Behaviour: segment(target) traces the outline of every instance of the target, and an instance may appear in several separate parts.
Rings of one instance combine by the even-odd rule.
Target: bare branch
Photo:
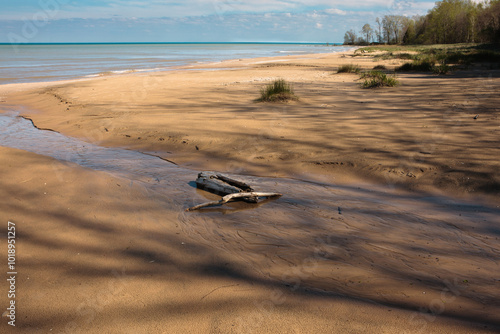
[[[260,197],[281,197],[282,195],[283,194],[276,193],[254,192],[244,192],[240,193],[236,193],[230,194],[225,196],[219,201],[210,202],[202,204],[187,209],[184,211],[192,211],[209,206],[222,205],[232,200],[242,198],[252,198],[256,199]]]

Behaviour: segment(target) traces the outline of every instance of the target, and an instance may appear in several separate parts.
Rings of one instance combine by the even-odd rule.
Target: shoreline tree
[[[412,18],[399,15],[386,15],[381,19],[377,17],[375,21],[377,28],[375,32],[368,22],[363,27],[361,31],[364,38],[358,39],[353,29],[349,30],[344,38],[344,44],[352,44],[362,41],[369,43],[373,38],[374,32],[379,43],[394,44],[441,44],[486,42],[495,43],[500,43],[500,0],[487,0],[483,3],[471,0],[441,0],[424,16],[416,16]]]
[[[356,32],[352,29],[348,31],[347,31],[344,36],[344,44],[347,45],[352,45],[357,43],[358,42],[358,38]]]
[[[382,43],[383,39],[382,30],[382,23],[378,17],[376,19],[377,29],[378,27],[377,33],[377,37],[378,43]]]
[[[361,32],[364,36],[365,38],[365,42],[369,44],[372,39],[373,34],[373,30],[370,25],[371,24],[366,23],[362,28]]]

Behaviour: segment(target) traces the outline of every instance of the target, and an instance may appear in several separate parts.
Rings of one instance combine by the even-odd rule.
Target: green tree
[[[348,31],[347,31],[344,36],[344,44],[348,45],[352,45],[356,43],[358,38],[357,37],[356,32],[352,29]]]
[[[376,18],[377,28],[377,39],[378,43],[382,43],[383,39],[382,30],[382,23],[378,17]]]
[[[478,24],[478,33],[482,42],[489,42],[500,43],[500,0],[495,1],[491,1],[488,5],[483,7],[481,4],[478,8],[478,16],[477,20]]]
[[[500,0],[493,0],[483,3],[471,0],[443,0],[437,2],[434,8],[429,11],[427,15],[410,18],[396,15],[385,15],[382,19],[376,18],[377,29],[375,34],[379,44],[384,41],[388,44],[395,43],[420,44],[472,43],[477,42],[500,42]],[[364,38],[358,38],[352,29],[344,35],[344,44],[352,44],[362,41],[369,42],[373,40],[374,31],[368,23],[363,26],[361,33]]]
[[[406,32],[404,34],[402,42],[406,44],[415,44],[417,32],[416,31],[416,20],[414,19],[408,19]]]
[[[473,42],[477,40],[478,12],[478,6],[470,0],[444,0],[436,3],[436,5],[427,15],[423,33],[425,42],[430,43],[448,43]]]
[[[370,43],[370,42],[372,39],[373,34],[373,30],[370,25],[371,24],[366,23],[362,28],[361,33],[364,35],[366,43]]]
[[[409,19],[403,16],[395,15],[387,15],[382,19],[382,23],[383,37],[387,44],[393,43],[397,44],[402,42],[404,36],[409,25]]]

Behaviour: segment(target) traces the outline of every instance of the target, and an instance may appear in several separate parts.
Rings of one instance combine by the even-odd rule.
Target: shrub
[[[258,101],[273,102],[293,100],[298,100],[293,91],[292,86],[283,79],[279,79],[261,89],[261,97]]]
[[[361,78],[365,80],[361,87],[366,88],[389,87],[393,87],[399,84],[398,80],[393,76],[388,76],[384,73],[379,71],[370,71],[370,72],[363,74]]]
[[[337,73],[360,73],[361,69],[358,65],[349,64],[347,65],[343,65],[338,69]]]
[[[378,65],[374,67],[373,70],[387,70],[386,66],[382,65]]]

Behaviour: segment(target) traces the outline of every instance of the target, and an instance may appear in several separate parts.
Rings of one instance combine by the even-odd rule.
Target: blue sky
[[[424,14],[434,6],[434,1],[418,0],[267,0],[185,0],[153,0],[149,1],[129,0],[110,0],[106,1],[88,0],[16,0],[2,2],[0,14],[0,42],[5,43],[74,42],[235,42],[239,41],[290,42],[342,42],[345,31],[351,29],[359,30],[365,22],[374,25],[374,19],[388,14],[407,15]]]

